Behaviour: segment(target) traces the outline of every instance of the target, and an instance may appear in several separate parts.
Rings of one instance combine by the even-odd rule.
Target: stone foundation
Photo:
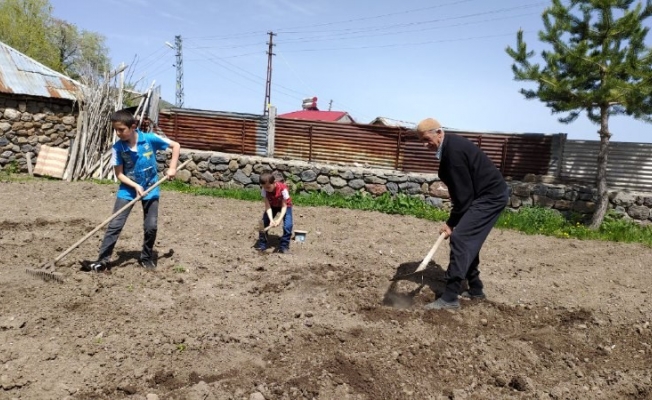
[[[16,168],[20,171],[27,171],[26,153],[30,155],[34,165],[41,145],[46,144],[53,147],[68,148],[71,140],[76,134],[76,115],[73,115],[73,106],[72,101],[52,99],[41,99],[0,94],[0,170],[6,168]]]
[[[404,173],[392,170],[360,168],[341,165],[330,165],[219,153],[198,152],[194,153],[183,153],[180,158],[184,161],[191,156],[193,160],[186,169],[177,173],[177,179],[194,185],[221,188],[259,188],[259,175],[265,170],[271,170],[285,181],[295,193],[320,192],[328,194],[338,193],[345,196],[361,193],[377,196],[387,193],[394,195],[399,193],[420,198],[435,207],[450,208],[450,198],[446,187],[435,174]],[[559,210],[561,212],[574,212],[588,216],[594,211],[597,198],[597,190],[591,187],[578,185],[562,185],[546,183],[532,183],[512,181],[508,182],[511,192],[509,207],[513,209],[532,205]],[[639,194],[624,192],[612,192],[610,196],[610,206],[625,217],[640,221],[652,221],[652,194]],[[158,153],[159,171],[163,171],[169,159],[170,153]]]

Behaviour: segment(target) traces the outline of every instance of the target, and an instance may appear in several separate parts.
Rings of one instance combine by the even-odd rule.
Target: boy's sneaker
[[[140,266],[146,269],[151,270],[155,269],[156,267],[155,263],[151,260],[146,260],[140,259],[139,262]]]
[[[453,302],[448,302],[444,300],[441,297],[436,300],[428,304],[426,304],[424,308],[428,310],[437,310],[448,309],[455,310],[460,308],[460,304],[458,300],[452,301]]]
[[[461,297],[465,299],[476,300],[484,300],[486,299],[486,295],[482,292],[478,293],[470,293],[469,291],[465,291],[460,294],[460,298]]]
[[[265,243],[259,242],[254,246],[255,251],[256,250],[262,252],[266,250],[267,250],[267,246]]]
[[[97,261],[93,262],[86,261],[82,262],[82,266],[81,270],[87,272],[99,272],[103,271],[107,269],[107,262],[105,261]]]
[[[289,254],[290,252],[289,248],[283,247],[279,249],[279,253],[284,254]]]

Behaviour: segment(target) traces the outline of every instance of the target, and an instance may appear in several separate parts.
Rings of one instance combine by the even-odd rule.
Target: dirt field
[[[556,399],[652,399],[652,249],[637,245],[555,239],[494,230],[480,256],[489,302],[464,302],[461,311],[425,312],[422,305],[433,300],[447,261],[447,243],[438,252],[425,277],[389,285],[394,273],[415,268],[436,238],[438,224],[409,217],[336,209],[295,207],[295,229],[310,230],[306,244],[293,244],[291,255],[257,255],[252,248],[261,204],[163,192],[159,222],[158,271],[148,273],[135,264],[142,238],[142,211],[136,207],[117,247],[116,264],[110,273],[80,273],[79,260],[95,258],[101,237],[99,233],[62,261],[58,269],[67,278],[64,284],[42,282],[23,271],[58,255],[111,214],[115,186],[40,181],[0,185],[0,399],[146,399],[220,399]]]

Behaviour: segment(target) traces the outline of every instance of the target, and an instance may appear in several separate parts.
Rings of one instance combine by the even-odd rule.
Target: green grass
[[[636,223],[620,219],[613,211],[608,214],[599,230],[595,231],[589,229],[580,222],[581,215],[573,215],[568,219],[555,210],[536,207],[523,207],[518,212],[504,211],[496,225],[500,228],[516,230],[528,234],[538,234],[566,238],[570,238],[642,243],[652,247],[652,226],[642,226]],[[431,206],[418,198],[402,195],[392,196],[387,193],[375,198],[370,195],[357,194],[353,196],[347,197],[336,194],[330,196],[323,193],[304,193],[292,195],[293,203],[298,206],[321,206],[359,210],[376,211],[389,214],[409,215],[433,221],[445,221],[448,217],[448,212]],[[251,201],[261,201],[259,189],[224,189],[195,187],[177,181],[162,184],[164,189],[191,194]]]

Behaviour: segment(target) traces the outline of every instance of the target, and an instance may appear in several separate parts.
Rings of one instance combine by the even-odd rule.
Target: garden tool
[[[55,265],[71,252],[83,243],[98,231],[105,226],[115,218],[153,190],[168,179],[166,175],[145,191],[142,196],[138,196],[108,218],[96,227],[90,232],[52,260],[44,263],[37,269],[26,269],[26,272],[30,274],[41,278],[46,281],[55,281],[63,284],[63,275],[55,271]],[[189,159],[177,167],[177,172],[178,171],[185,167],[193,159]]]
[[[441,233],[437,240],[432,247],[426,256],[415,271],[407,274],[400,275],[396,275],[389,280],[391,281],[397,281],[416,274],[423,271],[431,260],[440,245],[446,238],[446,233]]]

